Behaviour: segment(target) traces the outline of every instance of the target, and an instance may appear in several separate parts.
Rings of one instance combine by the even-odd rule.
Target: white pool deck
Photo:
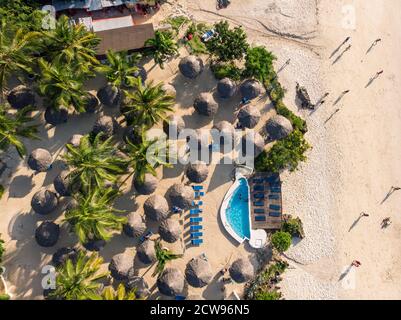
[[[240,180],[244,178],[248,185],[248,183],[246,178],[241,174],[237,174],[236,179],[226,194],[220,209],[220,218],[225,229],[230,235],[234,239],[241,244],[247,239],[251,247],[258,249],[264,247],[267,241],[267,235],[265,231],[261,229],[256,230],[252,230],[251,217],[251,208],[250,204],[251,198],[249,184],[248,187],[248,215],[250,231],[250,239],[241,237],[237,234],[228,221],[227,216],[229,208],[229,203],[234,192],[238,188],[240,184]]]

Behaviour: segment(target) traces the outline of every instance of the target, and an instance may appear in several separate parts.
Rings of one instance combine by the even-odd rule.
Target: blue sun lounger
[[[254,198],[257,199],[264,199],[265,197],[266,196],[262,193],[256,193],[258,194],[254,194]]]
[[[194,214],[198,214],[203,212],[203,210],[198,208],[194,209],[190,209],[190,213],[191,215]]]
[[[198,246],[203,243],[203,240],[201,239],[192,239],[191,241],[192,245],[197,246]]]
[[[255,185],[253,189],[255,191],[264,191],[264,186],[262,185]]]
[[[277,176],[270,176],[272,177],[267,177],[266,176],[265,181],[271,184],[278,184],[279,182],[279,177]]]
[[[271,211],[270,213],[269,211],[269,216],[274,217],[280,217],[281,215],[281,213],[279,212],[275,212]]]
[[[191,226],[190,227],[190,231],[198,231],[203,229],[204,228],[200,225],[193,225]]]
[[[203,221],[202,217],[193,217],[195,218],[190,218],[190,223],[196,223],[201,222]]]
[[[269,209],[279,211],[281,208],[279,205],[269,205]]]
[[[269,194],[269,199],[274,200],[279,200],[280,198],[281,197],[277,194],[271,194],[270,196]]]
[[[255,216],[255,221],[258,222],[266,221],[266,217],[264,216]]]
[[[264,202],[254,202],[254,206],[259,207],[263,207],[264,206]]]
[[[194,200],[192,203],[193,206],[199,206],[203,205],[203,201],[200,200],[196,202]]]
[[[198,198],[204,196],[204,192],[202,192],[196,191],[195,194],[195,198]]]
[[[259,184],[263,183],[263,178],[254,178],[253,181],[253,183],[258,183]]]
[[[193,238],[199,238],[203,236],[203,233],[201,232],[193,232],[195,233],[191,233],[190,236],[191,240]]]
[[[265,212],[265,210],[263,209],[254,209],[254,213],[257,214],[264,214]]]
[[[198,191],[203,190],[203,186],[199,185],[195,185],[197,186],[192,186],[192,187],[194,191]]]

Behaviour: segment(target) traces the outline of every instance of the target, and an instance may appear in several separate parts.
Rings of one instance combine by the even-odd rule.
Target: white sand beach
[[[287,90],[285,101],[289,108],[307,120],[309,130],[306,137],[313,147],[308,153],[308,160],[295,172],[282,174],[284,212],[302,218],[306,238],[296,242],[286,254],[290,267],[283,276],[280,286],[285,299],[401,299],[401,219],[399,207],[401,203],[401,191],[394,193],[383,202],[391,186],[401,186],[401,139],[401,108],[397,105],[401,98],[401,21],[399,17],[401,6],[400,0],[296,0],[251,0],[247,1],[233,0],[229,8],[217,11],[214,0],[170,0],[153,19],[156,24],[171,14],[185,14],[196,20],[211,23],[225,18],[233,25],[243,25],[251,43],[264,45],[277,56],[276,70],[291,58],[291,63],[279,73],[280,81]],[[59,247],[76,245],[77,239],[63,227],[59,241],[55,247],[44,249],[36,245],[33,232],[43,218],[33,213],[30,203],[33,194],[42,187],[53,188],[53,180],[63,167],[58,158],[51,171],[33,176],[25,161],[20,161],[16,153],[10,151],[3,161],[8,166],[1,175],[1,183],[7,190],[0,202],[0,231],[7,245],[5,258],[6,276],[14,299],[42,299],[41,268],[51,260],[51,256]],[[188,288],[190,294],[198,294],[207,299],[222,299],[234,291],[241,293],[244,285],[230,284],[223,295],[217,273],[239,257],[250,257],[256,267],[255,249],[246,244],[238,245],[224,230],[218,217],[218,211],[225,194],[231,184],[232,165],[211,166],[208,179],[204,184],[206,191],[204,199],[204,245],[185,249],[185,242],[166,245],[177,253],[184,253],[184,257],[171,263],[182,271],[189,260],[202,253],[206,254],[215,276],[211,283],[203,289]],[[145,66],[151,80],[173,84],[177,90],[176,114],[182,115],[190,128],[210,128],[220,120],[233,121],[240,98],[219,102],[219,111],[214,120],[203,121],[194,112],[192,105],[197,94],[214,89],[217,83],[208,67],[196,81],[185,80],[178,72],[178,59],[173,59],[163,71],[151,62]],[[41,140],[27,142],[28,152],[39,147],[48,148],[55,160],[73,134],[84,134],[90,131],[97,115],[83,115],[49,131],[41,127]],[[127,251],[134,255],[137,242],[123,235],[116,235],[100,254],[105,260],[105,269],[113,255]],[[296,81],[306,87],[313,101],[318,101],[326,91],[330,93],[325,103],[313,112],[299,109],[295,97]],[[173,183],[185,183],[182,166],[160,170],[158,178],[163,178],[155,193],[163,196]],[[143,213],[143,204],[147,196],[133,197],[130,179],[125,186],[127,191],[118,201],[117,208]],[[267,98],[263,97],[256,104],[263,114],[258,130],[274,112]],[[156,292],[155,281],[147,267],[135,262],[139,275],[143,275]],[[349,35],[352,48],[335,61],[346,45],[330,59],[331,54]],[[63,220],[61,207],[45,218],[59,222]],[[343,271],[347,269],[353,260],[360,260],[361,268],[354,268],[341,280]],[[381,220],[391,216],[392,224],[386,229],[381,229]],[[103,84],[102,80],[91,81],[90,88],[96,90]],[[369,79],[381,70],[385,72],[367,86]],[[344,90],[351,90],[336,104],[336,100]],[[373,41],[378,38],[383,39],[367,53]],[[355,25],[348,23],[354,7]],[[104,108],[104,113],[113,114],[119,111]],[[370,217],[359,218],[362,211]]]

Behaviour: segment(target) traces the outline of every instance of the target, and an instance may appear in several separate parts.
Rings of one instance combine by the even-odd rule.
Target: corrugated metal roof
[[[61,11],[71,9],[86,9],[89,11],[95,11],[110,7],[119,6],[125,4],[135,4],[139,2],[139,0],[54,0],[52,1],[54,8],[55,6],[56,11]]]

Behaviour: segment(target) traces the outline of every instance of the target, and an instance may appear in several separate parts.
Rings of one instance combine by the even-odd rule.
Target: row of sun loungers
[[[200,223],[204,220],[200,216],[204,210],[200,207],[203,205],[203,201],[198,199],[204,195],[203,186],[199,185],[197,186],[192,186],[195,193],[195,198],[199,200],[195,200],[192,204],[194,208],[190,209],[190,234],[191,244],[195,246],[200,246],[203,242],[203,238],[202,240],[203,232],[200,230],[203,230],[203,226]]]

